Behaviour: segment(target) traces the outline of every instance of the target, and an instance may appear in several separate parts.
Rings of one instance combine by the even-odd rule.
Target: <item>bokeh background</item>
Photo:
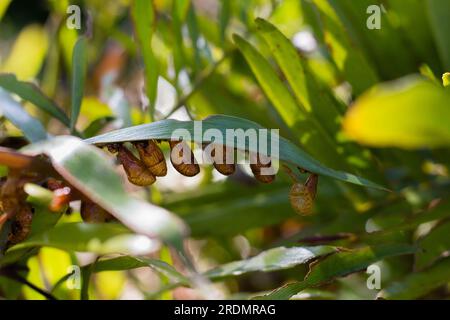
[[[192,230],[187,246],[198,270],[202,272],[233,261],[247,259],[273,247],[326,245],[356,249],[379,244],[404,243],[420,247],[415,254],[375,260],[382,271],[382,290],[398,281],[407,288],[405,298],[449,298],[447,271],[436,281],[438,264],[450,248],[448,237],[449,151],[448,90],[444,89],[441,76],[450,69],[449,6],[446,1],[398,0],[369,1],[329,0],[152,0],[153,20],[143,26],[151,36],[142,43],[136,31],[140,23],[132,0],[46,1],[0,0],[0,73],[14,73],[19,80],[32,82],[69,114],[72,92],[73,48],[79,36],[87,36],[87,76],[76,129],[87,138],[109,131],[165,119],[199,120],[214,114],[225,114],[252,120],[268,128],[279,128],[281,135],[306,151],[327,167],[352,173],[389,188],[392,193],[343,183],[321,176],[313,215],[305,217],[295,213],[287,199],[293,180],[282,170],[271,185],[258,184],[247,166],[240,166],[234,175],[225,178],[210,166],[202,166],[200,175],[190,178],[181,176],[168,164],[169,173],[150,188],[139,188],[128,183],[122,170],[118,169],[128,192],[136,197],[163,207],[179,215]],[[141,267],[124,270],[97,272],[91,276],[89,291],[91,299],[177,299],[204,298],[202,290],[173,284],[170,277],[154,268]],[[64,281],[72,265],[89,265],[99,257],[95,254],[44,247],[22,262],[28,269],[26,279],[60,298],[79,299],[81,290],[68,288]],[[220,298],[246,298],[272,290],[289,281],[302,280],[310,269],[306,263],[282,270],[233,275],[206,285],[212,296]],[[349,271],[352,275],[300,292],[295,299],[374,299],[380,291],[367,288],[364,264]],[[255,18],[268,20],[285,35],[295,49],[295,56],[276,57]],[[0,275],[0,295],[5,298],[43,299],[42,294]],[[23,108],[40,121],[51,135],[70,134],[70,130],[33,104],[23,100]],[[164,246],[150,257],[172,265],[182,273],[186,271],[183,263],[169,247]],[[11,137],[22,137],[22,131],[1,115],[0,125],[2,145],[11,147]],[[317,129],[330,137],[313,140],[314,130],[298,124],[307,105],[311,106]],[[381,29],[370,30],[365,23],[371,14],[366,10],[373,2],[381,8]],[[69,4],[81,7],[81,30],[67,28]],[[352,105],[364,107],[372,102],[368,112],[359,114],[342,129],[342,123]],[[424,272],[432,285],[408,287],[414,272]],[[73,203],[72,213],[63,216],[58,223],[80,222],[79,204]],[[236,33],[252,44],[258,56],[254,59],[241,41],[232,38]],[[291,78],[287,70],[298,67],[298,58],[305,74],[299,74],[300,80]],[[436,207],[444,213],[436,219],[426,218]],[[298,180],[306,179],[306,175],[298,173]],[[270,71],[257,73],[268,66]],[[268,79],[276,79],[275,87]]]

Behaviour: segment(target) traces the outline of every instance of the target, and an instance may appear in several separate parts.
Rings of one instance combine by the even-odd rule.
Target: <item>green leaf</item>
[[[442,79],[443,86],[447,88],[450,87],[450,72],[447,72],[443,74]]]
[[[0,113],[4,116],[23,132],[24,135],[29,141],[34,142],[47,139],[48,135],[45,129],[41,123],[36,118],[32,117],[29,113],[24,110],[23,106],[16,101],[6,92],[0,88]]]
[[[420,298],[434,290],[449,283],[450,281],[450,258],[448,257],[437,262],[433,265],[425,270],[409,274],[403,279],[390,285],[385,289],[382,290],[378,295],[379,298],[394,300],[410,300]]]
[[[397,147],[409,149],[446,147],[450,146],[450,96],[450,92],[431,82],[414,76],[405,78],[389,83],[378,86],[358,99],[345,117],[344,126],[345,131],[350,137],[363,144],[378,147]]]
[[[343,21],[328,0],[313,0],[319,10],[321,22],[324,27],[324,37],[331,56],[336,65],[345,78],[352,86],[353,92],[358,95],[379,81],[375,70],[359,47],[353,41],[353,39],[349,38],[350,30],[346,29]]]
[[[221,266],[206,272],[204,275],[211,279],[215,279],[241,275],[246,273],[259,271],[264,272],[269,272],[291,268],[298,265],[308,263],[317,258],[333,253],[334,253],[338,250],[334,247],[328,246],[317,246],[313,247],[289,247],[291,248],[281,247],[275,248],[264,251],[254,257],[244,260],[232,262]]]
[[[335,134],[339,129],[339,120],[341,116],[332,101],[323,102],[323,94],[318,86],[317,81],[310,73],[305,71],[305,68],[296,49],[290,40],[283,35],[275,26],[260,18],[257,18],[256,23],[261,33],[268,45],[277,62],[287,79],[299,104],[303,105],[307,112],[311,114],[325,126],[329,130],[331,134]]]
[[[289,39],[282,34],[275,26],[260,18],[257,18],[256,23],[260,32],[267,44],[281,69],[286,77],[288,82],[299,105],[303,106],[306,111],[308,118],[312,120],[316,127],[323,127],[328,135],[332,140],[333,148],[339,151],[349,168],[356,168],[363,169],[368,177],[373,170],[378,176],[378,171],[374,169],[367,155],[367,151],[358,146],[340,141],[339,136],[341,130],[342,114],[342,104],[335,97],[331,88],[321,84],[311,72],[304,60],[302,60],[297,50]],[[342,168],[348,170],[346,166]]]
[[[0,20],[1,20],[9,5],[11,1],[12,0],[3,0],[1,1],[0,2]]]
[[[61,121],[65,126],[70,126],[70,121],[64,112],[60,107],[56,105],[53,101],[43,94],[43,92],[36,86],[33,83],[21,81],[18,80],[15,75],[11,74],[0,74],[0,86],[12,93],[17,95],[24,100],[29,101],[37,107],[46,112],[50,115]]]
[[[190,38],[192,44],[192,48],[193,52],[191,65],[194,73],[197,73],[199,69],[201,63],[201,59],[202,53],[207,56],[210,57],[209,47],[206,43],[202,45],[199,40],[200,36],[197,16],[194,5],[190,5],[189,8],[186,19],[186,25],[187,25]]]
[[[426,236],[419,240],[419,245],[421,250],[417,252],[415,262],[415,267],[420,270],[436,261],[440,256],[449,252],[450,248],[450,223],[446,222],[438,225],[429,232]]]
[[[41,207],[48,207],[51,203],[52,200],[54,196],[53,192],[39,185],[31,183],[26,183],[24,186],[23,190],[28,194],[27,200],[28,202]]]
[[[189,1],[182,0],[178,1],[172,1],[172,31],[172,45],[174,66],[177,76],[181,70],[186,63],[185,51],[184,49],[182,29],[184,20],[186,16],[187,11],[185,10],[189,8]]]
[[[347,47],[348,52],[360,50],[364,58],[368,61],[372,60],[380,76],[385,79],[393,79],[416,70],[416,64],[410,43],[406,44],[403,34],[397,27],[398,21],[393,21],[394,25],[392,24],[388,14],[391,11],[390,6],[386,11],[387,3],[377,5],[380,15],[376,14],[367,9],[373,9],[374,1],[370,0],[360,0],[356,1],[348,0],[326,0],[336,13],[344,27],[353,47]],[[376,16],[380,29],[372,29],[368,27]],[[409,0],[407,5],[403,0],[403,6],[409,6]],[[414,34],[414,30],[408,30],[408,33]]]
[[[116,120],[116,118],[111,116],[105,116],[97,119],[91,122],[87,128],[83,130],[83,136],[86,137],[91,137],[99,133],[106,126],[115,120]]]
[[[450,21],[448,18],[448,12],[450,12],[450,2],[446,1],[434,0],[426,0],[427,10],[428,15],[434,37],[443,66],[446,70],[445,71],[450,70],[450,39],[448,35],[448,30],[450,30]]]
[[[245,131],[249,129],[263,129],[259,124],[245,119],[234,117],[219,115],[215,115],[206,119],[201,122],[203,131],[195,130],[194,121],[179,121],[171,119],[163,120],[156,122],[117,130],[85,140],[86,143],[97,144],[154,139],[170,140],[174,131],[178,129],[185,129],[191,134],[191,140],[200,144],[204,142],[212,142],[203,138],[203,132],[209,129],[216,129],[220,131],[224,137],[230,139],[224,141],[224,145],[231,145],[240,150],[258,152],[257,147],[241,141],[235,141],[234,137],[226,134],[227,129],[242,129]],[[287,140],[273,133],[268,133],[268,139],[279,139],[279,159],[300,167],[306,169],[307,171],[327,176],[343,181],[359,185],[385,190],[387,189],[367,180],[348,173],[331,169],[324,166],[308,154]]]
[[[318,258],[336,252],[337,248],[329,246],[316,246],[314,247],[281,247],[270,249],[248,259],[229,263],[203,273],[202,275],[212,280],[216,280],[241,275],[252,272],[268,272],[292,268],[298,265],[308,263]],[[156,259],[141,258],[126,256],[103,260],[96,262],[94,272],[127,270],[144,267],[149,267],[168,277],[174,282],[185,285],[189,283],[188,278],[182,275],[171,266],[164,262]]]
[[[313,119],[309,118],[306,110],[304,106],[298,106],[288,89],[278,77],[275,71],[270,64],[251,44],[238,35],[234,35],[234,40],[247,61],[263,90],[283,120],[288,126],[300,139],[305,148],[315,156],[323,160],[337,157],[334,151],[335,146],[327,138],[327,134],[319,124],[315,123]]]
[[[289,188],[284,185],[257,186],[258,188],[250,188],[233,183],[224,185],[209,185],[184,194],[176,194],[175,201],[163,202],[164,207],[181,216],[190,228],[193,237],[216,236],[228,236],[238,234],[250,229],[277,224],[290,218],[294,218],[296,215],[291,208],[288,200]]]
[[[265,296],[257,297],[257,299],[261,299],[282,300],[290,298],[304,289],[320,285],[333,280],[338,277],[341,277],[363,270],[372,264],[388,257],[400,255],[411,254],[415,252],[416,248],[409,245],[396,244],[384,245],[368,247],[341,252],[331,255],[323,260],[311,266],[310,271],[302,282],[296,282],[288,284],[276,290]]]
[[[124,256],[120,256],[115,258],[100,260],[96,262],[94,267],[93,272],[114,271],[128,270],[145,267],[150,267],[150,268],[167,277],[172,281],[181,284],[187,285],[189,282],[188,278],[180,273],[172,266],[163,261],[155,259],[140,257]],[[91,266],[89,265],[84,268],[88,268]]]
[[[135,0],[132,5],[131,11],[135,29],[136,37],[141,48],[144,65],[146,93],[148,97],[150,105],[150,114],[153,119],[154,108],[157,96],[157,87],[159,71],[158,70],[158,62],[153,52],[151,44],[152,42],[153,31],[155,20],[155,14],[152,1],[144,0]]]
[[[125,225],[135,232],[162,239],[173,245],[178,247],[187,231],[182,221],[174,215],[162,208],[133,198],[124,190],[121,179],[117,174],[110,158],[96,147],[88,145],[78,138],[67,136],[59,136],[52,139],[26,147],[23,152],[34,155],[43,154],[49,156],[56,171],[73,186],[93,201],[103,207]]]
[[[425,63],[431,67],[435,71],[441,71],[440,63],[435,41],[434,41],[428,15],[423,13],[427,12],[427,1],[419,0],[408,0],[406,6],[404,0],[389,0],[389,8],[386,15],[390,18],[392,26],[398,24],[400,29],[398,31],[399,35],[403,37],[411,44],[413,51],[404,52],[403,54],[397,54],[395,55],[401,58],[408,54],[412,56],[415,54],[420,57],[420,61]],[[389,64],[385,67],[389,69]]]
[[[373,232],[364,235],[360,238],[365,242],[371,244],[375,244],[380,243],[383,239],[392,237],[400,233],[404,234],[408,231],[412,230],[420,226],[421,224],[429,222],[436,222],[443,219],[447,219],[450,215],[450,201],[442,201],[442,202],[430,209],[421,212],[400,223],[393,226],[387,229],[381,231]]]
[[[112,223],[102,224],[70,223],[66,223],[57,226],[47,231],[34,236],[8,249],[7,254],[14,251],[37,246],[41,246],[52,247],[68,251],[87,252],[91,252],[99,254],[119,253],[140,254],[146,254],[152,252],[158,248],[158,243],[142,235],[133,234],[121,225]]]
[[[268,61],[247,41],[238,35],[234,34],[233,38],[236,44],[244,56],[265,93],[288,126],[293,127],[295,126],[297,121],[306,121],[306,113],[303,106],[299,107],[296,103],[288,89],[282,82]]]
[[[183,21],[185,20],[189,10],[191,1],[189,0],[177,0],[179,1],[175,1],[174,6],[175,9],[174,14],[176,14],[178,19],[181,21]]]
[[[292,135],[298,137],[300,143],[311,155],[324,164],[328,166],[332,165],[342,170],[350,171],[355,169],[355,165],[347,163],[346,157],[342,155],[342,150],[334,138],[337,127],[330,124],[334,121],[338,121],[338,119],[331,119],[327,123],[332,127],[327,131],[326,125],[322,124],[323,119],[313,116],[308,112],[307,108],[302,103],[297,104],[287,87],[279,78],[275,71],[267,60],[248,42],[235,34],[234,40],[246,59],[263,90],[287,126],[291,129]],[[281,47],[278,43],[275,47],[279,48]],[[322,116],[327,117],[329,116],[322,113]],[[327,103],[327,107],[330,108],[330,103]],[[292,60],[291,54],[289,59]],[[291,81],[297,81],[297,79]]]
[[[84,92],[85,81],[87,68],[87,41],[85,37],[80,37],[77,41],[75,45],[73,50],[72,61],[72,66],[73,70],[72,75],[72,91],[71,112],[70,127],[73,133],[74,132],[77,121],[79,115]]]
[[[220,40],[222,47],[224,47],[226,40],[226,34],[227,28],[229,24],[232,12],[232,5],[231,1],[225,0],[220,0],[220,5],[219,24],[219,28]]]

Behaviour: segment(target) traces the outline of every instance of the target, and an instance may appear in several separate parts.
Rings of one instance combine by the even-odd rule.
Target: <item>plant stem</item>
[[[45,297],[46,299],[51,300],[58,300],[57,298],[50,293],[38,287],[21,276],[13,272],[9,273],[10,272],[7,272],[3,275],[15,281],[27,286],[31,289],[35,291]]]

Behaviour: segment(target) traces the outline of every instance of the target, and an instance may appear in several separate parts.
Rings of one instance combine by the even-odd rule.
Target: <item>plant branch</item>
[[[21,276],[16,273],[12,272],[4,272],[3,275],[8,278],[22,284],[27,286],[31,289],[35,291],[45,297],[46,299],[51,300],[58,300],[55,296],[48,292],[38,287]]]

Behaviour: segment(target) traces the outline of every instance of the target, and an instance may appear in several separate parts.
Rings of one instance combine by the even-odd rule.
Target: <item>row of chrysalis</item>
[[[161,177],[167,175],[167,168],[164,154],[157,144],[155,140],[142,141],[132,142],[139,155],[138,159],[123,143],[112,143],[107,145],[108,150],[117,155],[117,159],[122,165],[127,175],[128,180],[132,183],[139,186],[148,186],[152,184],[156,181],[156,177]],[[310,174],[308,178],[304,184],[300,183],[290,169],[285,167],[294,182],[289,194],[289,200],[294,210],[299,214],[306,215],[312,212],[313,204],[317,189],[318,177],[316,174]],[[192,151],[185,141],[175,141],[169,140],[170,152],[170,160],[174,168],[181,174],[185,176],[191,177],[196,175],[200,172],[200,168],[196,160]],[[271,167],[271,160],[267,156],[258,154],[251,153],[250,166],[252,172],[257,181],[264,183],[272,183],[275,179],[275,174],[261,174],[262,169]],[[217,148],[222,148],[222,164],[212,160],[213,165],[216,170],[222,174],[227,176],[233,174],[237,166],[233,163],[227,163],[227,153],[235,151],[226,146],[211,144],[210,149],[211,158],[214,159]],[[185,150],[190,153],[187,158],[191,160],[187,163],[183,162]],[[205,149],[208,145],[204,143],[203,148]],[[302,168],[301,173],[307,173]]]
[[[140,141],[132,143],[140,155],[138,159],[127,147],[119,143],[113,143],[106,146],[111,153],[117,154],[117,159],[122,165],[130,182],[138,186],[147,186],[151,185],[156,181],[156,177],[161,177],[167,175],[167,169],[164,155],[154,139],[147,141]],[[181,174],[188,177],[192,177],[196,175],[200,172],[200,168],[196,160],[192,151],[185,141],[169,141],[169,145],[171,150],[170,157],[171,162],[174,168]],[[227,176],[233,174],[236,169],[235,163],[227,164],[226,162],[227,152],[231,151],[228,147],[216,145],[211,150],[211,158],[215,157],[216,148],[222,148],[223,161],[220,163],[213,161],[214,168],[222,174]],[[270,168],[271,164],[270,160],[262,162],[259,154],[250,166],[255,178],[259,181],[265,183],[269,183],[274,181],[276,175],[262,175],[261,170],[263,167]],[[187,162],[183,161],[185,151],[190,153],[187,158],[191,161]]]
[[[139,186],[147,186],[153,184],[157,177],[166,176],[167,168],[163,152],[154,140],[133,142],[139,154],[139,159],[126,147],[120,143],[107,144],[109,151],[116,154],[125,171],[130,182]],[[23,188],[24,184],[28,182],[38,182],[29,177],[20,177],[12,172],[0,182],[0,205],[3,212],[13,212],[14,214],[8,215],[12,221],[11,231],[8,237],[9,242],[13,244],[23,241],[30,234],[34,210],[26,200],[27,196]],[[66,208],[71,201],[81,200],[80,212],[83,221],[93,223],[101,223],[114,220],[113,216],[101,207],[81,194],[77,190],[73,190],[60,180],[49,178],[39,184],[53,192],[53,199],[49,206],[50,211],[60,212]],[[308,178],[304,184],[298,181],[296,177],[289,168],[285,167],[294,182],[289,194],[289,199],[292,207],[299,214],[306,215],[311,213],[317,188],[318,178],[317,174],[310,174]],[[171,152],[171,161],[175,169],[182,174],[189,177],[197,175],[200,170],[192,152],[184,141],[169,141]],[[261,169],[271,167],[270,159],[264,159],[264,163],[261,162],[262,156],[256,154],[256,160],[252,159],[251,169],[256,179],[261,182],[268,183],[274,181],[276,175],[261,175]],[[223,148],[222,152],[224,159],[223,163],[213,163],[216,170],[225,175],[230,175],[235,172],[235,164],[225,164],[226,154],[231,151],[227,146],[213,146],[210,156],[215,157],[215,148],[219,147]],[[189,150],[190,162],[186,163],[182,162],[184,150]],[[176,160],[172,157],[181,157]]]

